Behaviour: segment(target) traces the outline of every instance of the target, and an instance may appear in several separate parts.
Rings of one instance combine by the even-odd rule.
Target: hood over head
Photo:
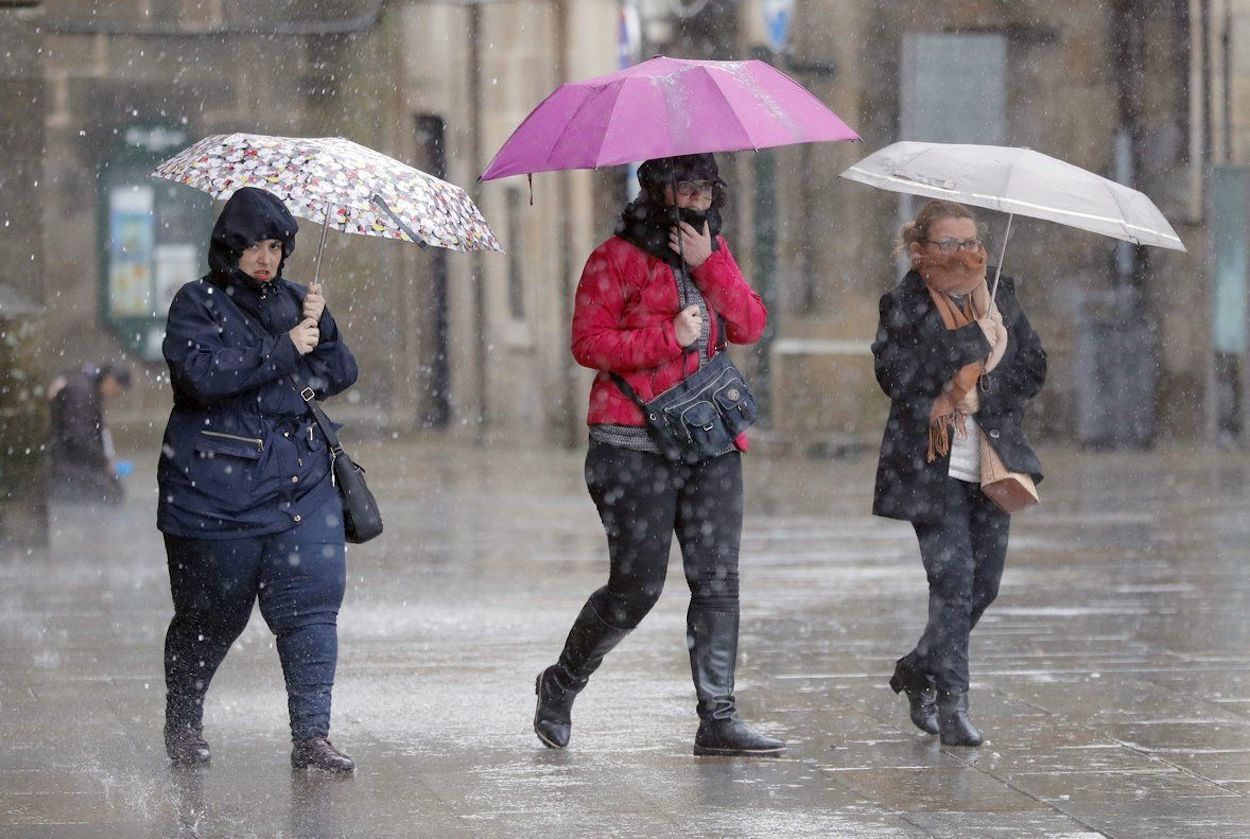
[[[240,283],[254,287],[258,285],[257,281],[240,271],[238,265],[242,252],[256,242],[268,239],[278,240],[282,245],[283,258],[276,275],[281,276],[285,261],[294,250],[298,224],[281,200],[267,191],[251,187],[244,187],[235,192],[226,203],[213,228],[209,252],[209,264],[213,277],[223,283]]]

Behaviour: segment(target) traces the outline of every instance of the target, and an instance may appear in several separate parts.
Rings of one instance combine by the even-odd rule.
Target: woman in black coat
[[[880,300],[880,324],[872,347],[877,380],[891,402],[876,478],[873,513],[911,522],[916,531],[930,590],[927,627],[914,649],[898,661],[890,685],[896,692],[907,691],[913,724],[929,733],[940,733],[944,745],[976,746],[982,737],[968,718],[968,635],[997,593],[1006,555],[1010,518],[979,488],[982,435],[1009,470],[1042,479],[1040,464],[1022,429],[1023,404],[1040,390],[1046,376],[1047,356],[1022,310],[1011,279],[1003,276],[992,302],[987,287],[986,252],[970,209],[951,202],[929,201],[903,230],[901,244],[912,261],[912,270]]]
[[[210,750],[202,735],[203,699],[216,669],[247,623],[255,601],[273,633],[286,682],[295,767],[351,772],[355,764],[327,740],[337,653],[337,616],[345,591],[345,542],[341,500],[332,480],[328,443],[305,406],[304,395],[325,398],[346,390],[357,378],[357,365],[316,284],[307,288],[284,279],[282,269],[293,249],[297,223],[279,199],[261,189],[242,188],[226,203],[212,233],[207,276],[182,286],[170,305],[163,347],[175,400],[164,436],[158,470],[159,497],[157,523],[165,538],[174,612],[164,643],[167,696],[165,735],[167,754],[177,764],[207,764]]]

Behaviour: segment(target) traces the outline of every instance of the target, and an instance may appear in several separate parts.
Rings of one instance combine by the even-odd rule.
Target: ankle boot
[[[549,748],[562,749],[567,746],[571,735],[571,707],[576,696],[586,685],[590,675],[599,667],[605,655],[633,630],[614,628],[602,620],[591,603],[587,602],[575,620],[566,641],[558,662],[542,671],[536,679],[537,702],[533,727],[540,741]]]
[[[951,692],[938,695],[938,719],[941,743],[950,746],[978,746],[982,744],[982,735],[973,725],[968,715],[968,700],[966,692]]]
[[[697,708],[700,719],[693,750],[694,755],[762,755],[781,753],[785,748],[784,741],[761,734],[738,719],[733,693],[736,662],[739,616],[737,611],[719,611],[692,608],[688,613],[688,642],[692,673],[698,700]]]
[[[209,764],[211,756],[209,746],[202,736],[202,731],[199,727],[180,723],[172,723],[167,722],[164,729],[164,739],[167,755],[174,764],[180,766],[196,766]]]
[[[296,742],[291,753],[291,765],[293,769],[316,769],[334,772],[353,772],[356,767],[352,759],[335,748],[327,738],[320,737]]]
[[[936,702],[937,696],[932,677],[909,666],[904,659],[899,659],[889,683],[895,693],[906,692],[909,703],[911,721],[919,729],[929,734],[939,734]]]

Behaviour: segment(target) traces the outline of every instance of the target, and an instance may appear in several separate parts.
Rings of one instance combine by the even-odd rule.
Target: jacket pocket
[[[212,456],[218,454],[222,454],[254,460],[258,460],[264,448],[262,439],[207,430],[200,430],[195,449],[203,456]]]
[[[223,509],[242,509],[251,503],[264,446],[262,439],[202,430],[196,436],[195,455],[187,473],[194,487],[210,498]]]

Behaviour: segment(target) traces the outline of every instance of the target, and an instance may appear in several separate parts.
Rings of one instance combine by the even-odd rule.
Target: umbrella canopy
[[[1185,246],[1155,204],[1143,193],[1068,163],[1028,149],[980,145],[931,143],[906,141],[892,144],[843,171],[840,176],[886,190],[942,199],[1055,222],[1134,243],[1185,251]]]
[[[480,178],[484,180],[537,172],[600,167],[692,153],[747,150],[818,141],[859,140],[859,135],[801,85],[762,61],[699,61],[656,57],[621,71],[590,80],[563,84],[537,106],[503,145]]]
[[[258,187],[277,195],[294,215],[346,233],[383,237],[463,251],[502,250],[479,211],[463,189],[344,138],[289,138],[237,133],[206,137],[160,165],[151,175],[197,188],[223,200],[244,186]]]

